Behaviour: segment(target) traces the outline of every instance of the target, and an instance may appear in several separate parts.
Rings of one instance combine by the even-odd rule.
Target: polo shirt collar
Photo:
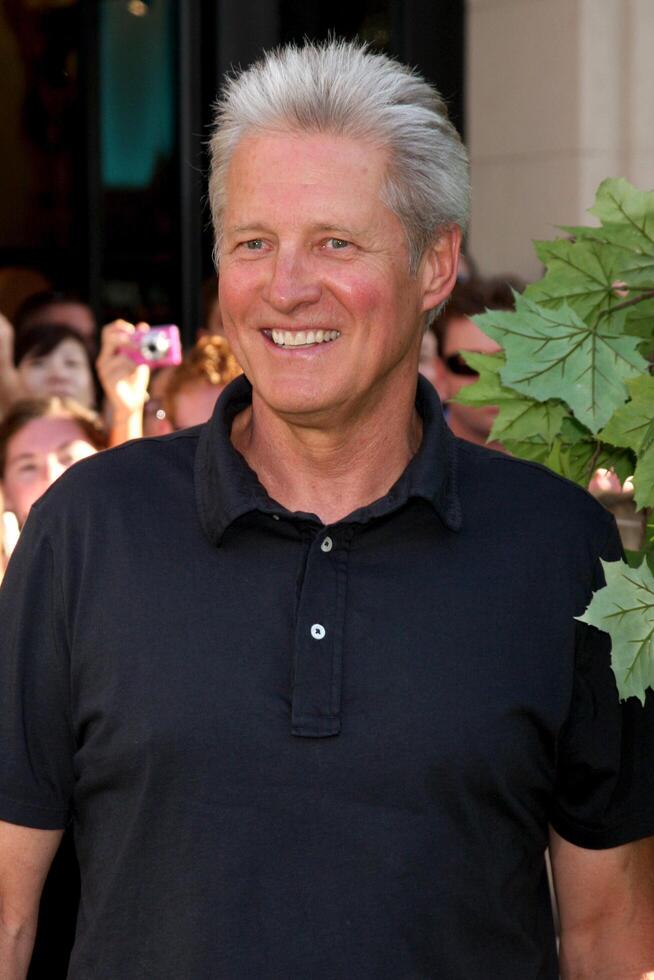
[[[316,515],[289,511],[270,497],[242,456],[232,445],[230,434],[234,418],[251,404],[252,387],[243,374],[228,385],[218,400],[212,418],[201,428],[195,464],[195,487],[198,510],[204,532],[212,543],[219,545],[227,528],[243,515],[256,511],[278,518],[303,519],[320,523]],[[447,427],[439,399],[432,385],[419,375],[416,396],[416,407],[423,421],[423,435],[420,447],[398,480],[385,496],[350,514],[338,523],[365,523],[395,511],[412,498],[421,498],[428,502],[446,526],[453,531],[460,530],[462,518],[457,485],[456,441]]]

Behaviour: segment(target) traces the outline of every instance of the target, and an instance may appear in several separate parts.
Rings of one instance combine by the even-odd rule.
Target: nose
[[[67,378],[67,372],[64,366],[60,365],[56,362],[49,362],[46,373],[46,380],[51,383],[64,382]]]
[[[280,313],[289,314],[305,305],[312,305],[320,299],[322,288],[310,258],[300,247],[286,249],[280,248],[275,257],[271,270],[271,277],[268,283],[266,299],[272,307]]]

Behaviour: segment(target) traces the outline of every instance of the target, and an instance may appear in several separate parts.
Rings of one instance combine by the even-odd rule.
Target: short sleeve
[[[654,834],[654,693],[649,690],[644,708],[635,697],[620,703],[614,676],[610,666],[610,638],[606,633],[578,621],[574,682],[569,716],[559,738],[555,792],[550,821],[556,832],[576,846],[594,849],[610,848]],[[622,549],[613,518],[607,541],[596,558],[593,581],[593,592],[605,585],[600,559],[615,561],[622,557]]]
[[[74,744],[70,719],[70,670],[60,587],[51,542],[34,511],[28,520],[8,566],[0,593],[0,820],[40,829],[61,829],[68,823],[73,783],[73,760]]]

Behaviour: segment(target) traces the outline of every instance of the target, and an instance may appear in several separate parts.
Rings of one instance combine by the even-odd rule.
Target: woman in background
[[[49,324],[31,328],[18,335],[15,341],[14,361],[22,395],[28,397],[45,397],[54,396],[70,398],[89,409],[95,407],[98,399],[91,352],[83,338],[72,328],[62,324]]]
[[[0,424],[0,479],[4,496],[4,508],[15,515],[19,528],[23,526],[32,505],[64,471],[75,462],[106,447],[106,435],[97,415],[72,400],[53,397],[21,400],[13,406]]]

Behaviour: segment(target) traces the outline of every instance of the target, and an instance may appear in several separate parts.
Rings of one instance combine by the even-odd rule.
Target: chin
[[[336,393],[331,393],[313,384],[299,382],[295,383],[290,383],[275,385],[265,384],[259,387],[254,386],[259,396],[277,415],[313,415],[326,412],[335,407],[339,402]]]

